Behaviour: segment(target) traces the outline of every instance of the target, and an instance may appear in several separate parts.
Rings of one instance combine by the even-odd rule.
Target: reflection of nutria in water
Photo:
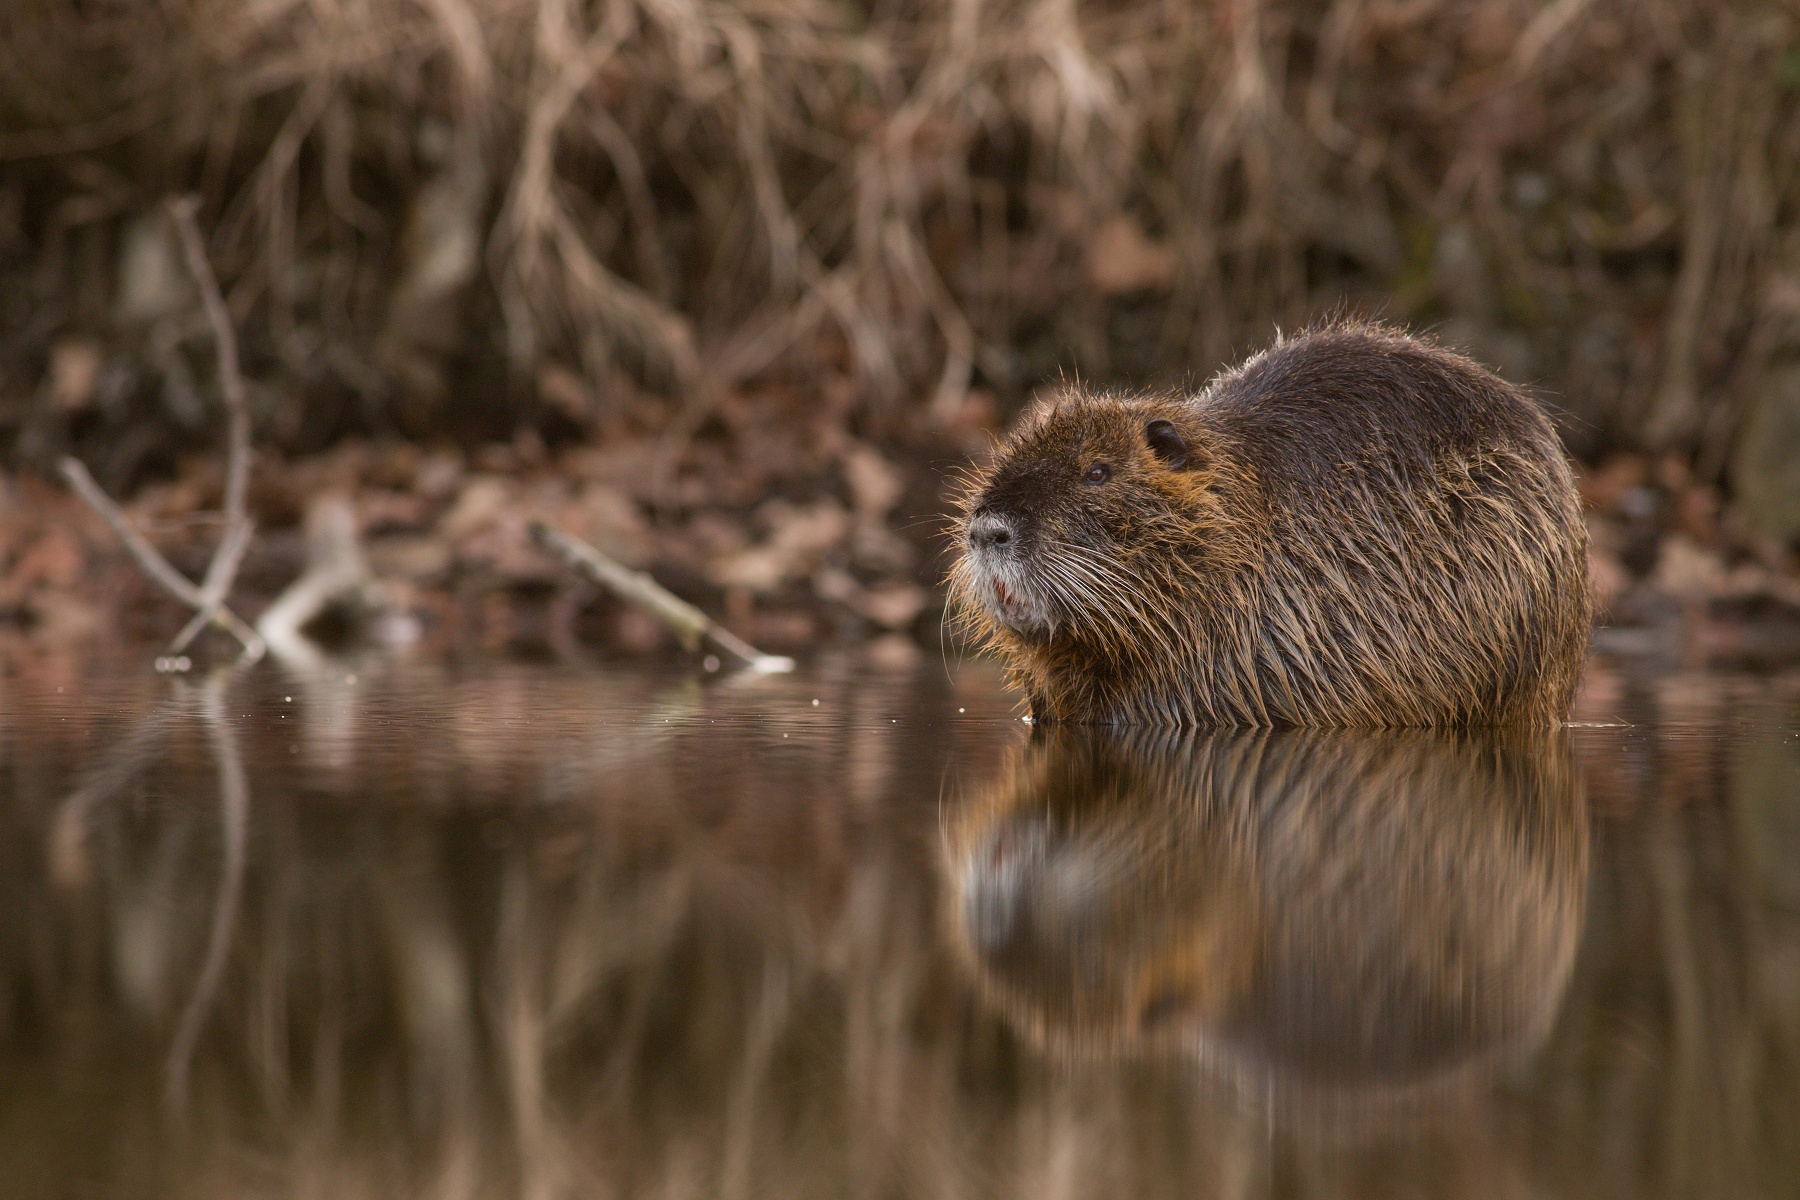
[[[1033,409],[1011,434],[967,495],[952,589],[957,613],[1001,655],[1039,720],[1106,724],[1399,726],[1554,725],[1568,713],[1591,622],[1585,532],[1569,467],[1552,426],[1526,395],[1468,359],[1378,326],[1339,325],[1286,339],[1193,396],[1100,397],[1072,389]]]
[[[953,933],[984,992],[1016,1023],[1051,1048],[1078,1053],[1191,1052],[1227,1076],[1298,1096],[1402,1096],[1530,1052],[1548,1032],[1575,955],[1587,858],[1587,830],[1580,795],[1558,734],[1478,735],[1407,731],[1375,736],[1304,730],[1119,739],[1067,730],[1039,734],[996,784],[964,803],[948,823],[947,843]]]

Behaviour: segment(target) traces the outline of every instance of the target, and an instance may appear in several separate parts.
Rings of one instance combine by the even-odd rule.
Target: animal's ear
[[[1145,436],[1150,449],[1167,468],[1174,470],[1182,469],[1188,466],[1191,458],[1189,447],[1174,424],[1170,420],[1160,418],[1150,421],[1145,428]]]

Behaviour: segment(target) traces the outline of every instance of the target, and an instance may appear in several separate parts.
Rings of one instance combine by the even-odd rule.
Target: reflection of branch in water
[[[903,756],[860,794],[856,758],[884,744],[845,741],[804,770],[701,759],[690,772],[658,767],[711,733],[666,734],[638,759],[591,755],[545,795],[557,803],[527,818],[510,783],[481,781],[485,750],[443,737],[456,783],[434,791],[431,806],[390,804],[380,782],[419,770],[416,747],[373,736],[359,751],[356,829],[376,836],[342,836],[347,805],[298,804],[258,750],[258,724],[238,728],[258,810],[236,930],[211,1015],[196,1039],[183,1132],[172,1150],[155,1143],[167,1036],[138,1071],[117,982],[77,961],[52,994],[13,938],[8,986],[77,1018],[46,1040],[43,1069],[76,1085],[103,1071],[119,1074],[128,1108],[61,1086],[47,1107],[74,1130],[64,1153],[93,1154],[94,1191],[133,1195],[161,1168],[169,1190],[193,1195],[575,1199],[576,1197],[1247,1197],[1280,1191],[1296,1200],[1416,1193],[1455,1200],[1612,1193],[1672,1197],[1788,1194],[1756,1173],[1766,1161],[1791,1179],[1791,1140],[1779,1112],[1796,1110],[1790,792],[1798,749],[1779,743],[1757,773],[1733,760],[1739,825],[1681,792],[1671,826],[1643,827],[1671,771],[1632,773],[1635,804],[1609,809],[1608,855],[1591,875],[1597,917],[1548,1051],[1466,1096],[1434,1089],[1429,1110],[1288,1129],[1283,1092],[1218,1090],[1186,1058],[1064,1064],[989,1015],[950,939],[936,886],[938,763]],[[1219,810],[1157,803],[1155,772],[1107,802],[1051,807],[1056,820],[980,827],[1010,830],[1013,864],[1050,882],[1109,886],[1016,891],[1072,919],[1116,895],[1127,919],[1105,938],[1111,977],[1136,962],[1155,971],[1156,1013],[1182,1025],[1181,995],[1166,986],[1217,979],[1243,943],[1199,937],[1241,912],[1257,946],[1316,948],[1325,967],[1380,964],[1324,937],[1388,894],[1418,918],[1387,928],[1429,933],[1470,904],[1448,904],[1444,877],[1374,869],[1334,892],[1310,865],[1447,862],[1469,886],[1471,869],[1511,841],[1531,860],[1556,816],[1501,803],[1512,754],[1465,765],[1474,782],[1465,789],[1428,768],[1438,755],[1395,754],[1341,776],[1345,755],[1207,757],[1223,771]],[[215,816],[152,803],[101,855],[103,802],[92,819],[101,916],[113,947],[160,955],[170,1033],[193,989],[216,893]],[[1667,835],[1681,877],[1660,902],[1683,905],[1686,970],[1703,1016],[1697,1050],[1708,1069],[1687,1076],[1676,1068],[1679,1048],[1657,916],[1653,835]],[[1167,835],[1222,845],[1223,893]],[[154,835],[159,871],[154,921],[131,853]],[[1234,777],[1286,789],[1284,802],[1228,817],[1266,790],[1224,787]],[[489,721],[492,687],[416,693],[458,696]],[[233,1103],[256,1095],[259,1069],[293,1073],[264,1092],[283,1101]],[[11,1164],[39,1128],[27,1121],[0,1144]],[[0,1083],[30,1097],[37,1054]],[[1185,896],[1224,904],[1195,923],[1179,911]],[[1260,911],[1231,879],[1272,880]],[[492,795],[505,809],[465,811],[444,802]],[[790,805],[791,826],[746,821]],[[847,704],[845,724],[859,740],[870,727]],[[1394,970],[1357,977],[1410,987]],[[489,839],[488,820],[507,823],[507,843]],[[1513,923],[1460,922],[1467,935]],[[965,830],[954,800],[945,837]]]
[[[205,957],[192,997],[180,1020],[167,1062],[166,1095],[178,1106],[185,1101],[190,1061],[221,982],[237,916],[245,869],[249,795],[237,732],[224,715],[224,693],[233,676],[224,673],[208,680],[202,695],[201,712],[218,772],[223,849],[222,874]]]
[[[249,789],[236,729],[225,717],[225,696],[238,672],[226,671],[209,678],[200,693],[199,713],[206,730],[219,781],[223,853],[222,876],[203,962],[193,994],[178,1023],[168,1058],[166,1088],[168,1097],[177,1104],[185,1100],[190,1062],[221,982],[236,923],[246,867]],[[97,770],[59,802],[48,840],[52,877],[70,887],[87,883],[90,873],[87,848],[92,810],[142,774],[166,742],[171,728],[188,708],[178,700],[151,713],[109,752]]]
[[[130,733],[107,752],[98,768],[79,786],[58,803],[49,836],[49,849],[52,878],[64,886],[75,887],[88,883],[90,874],[87,847],[90,815],[94,807],[114,794],[129,781],[140,776],[147,762],[164,742],[176,712],[172,707],[163,707],[140,720]]]

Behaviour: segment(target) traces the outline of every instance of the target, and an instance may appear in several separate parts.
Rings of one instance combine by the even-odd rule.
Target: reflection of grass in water
[[[0,1145],[12,1196],[54,1195],[76,1165],[106,1194],[303,1197],[998,1195],[1516,1195],[1791,1195],[1800,1151],[1783,1117],[1800,1106],[1800,956],[1791,863],[1765,848],[1789,813],[1794,748],[1763,741],[1649,743],[1650,768],[1619,781],[1620,742],[1605,733],[1585,737],[1604,819],[1584,950],[1556,1038],[1519,1085],[1444,1116],[1426,1137],[1309,1150],[1277,1138],[1167,1064],[1055,1066],[1040,1061],[970,1002],[934,920],[937,769],[855,736],[785,761],[670,774],[656,805],[640,804],[643,783],[587,768],[584,802],[520,813],[450,794],[448,808],[330,805],[293,799],[279,776],[252,776],[256,813],[244,905],[221,997],[198,1045],[186,1110],[159,1116],[163,1055],[203,954],[221,848],[203,734],[189,728],[132,797],[96,812],[90,831],[91,882],[54,891],[43,881],[48,805],[65,785],[9,752],[0,911],[13,935],[0,942],[5,1047]]]

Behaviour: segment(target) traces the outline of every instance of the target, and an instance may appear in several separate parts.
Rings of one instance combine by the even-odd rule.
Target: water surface
[[[697,678],[680,671],[359,662],[171,682],[143,670],[16,669],[0,680],[0,1161],[7,1197],[734,1197],[1791,1196],[1800,1193],[1800,679],[1683,674],[1637,677],[1594,665],[1572,730],[1545,737],[1310,734],[1095,737],[1028,729],[989,670],[826,661],[787,678]]]

